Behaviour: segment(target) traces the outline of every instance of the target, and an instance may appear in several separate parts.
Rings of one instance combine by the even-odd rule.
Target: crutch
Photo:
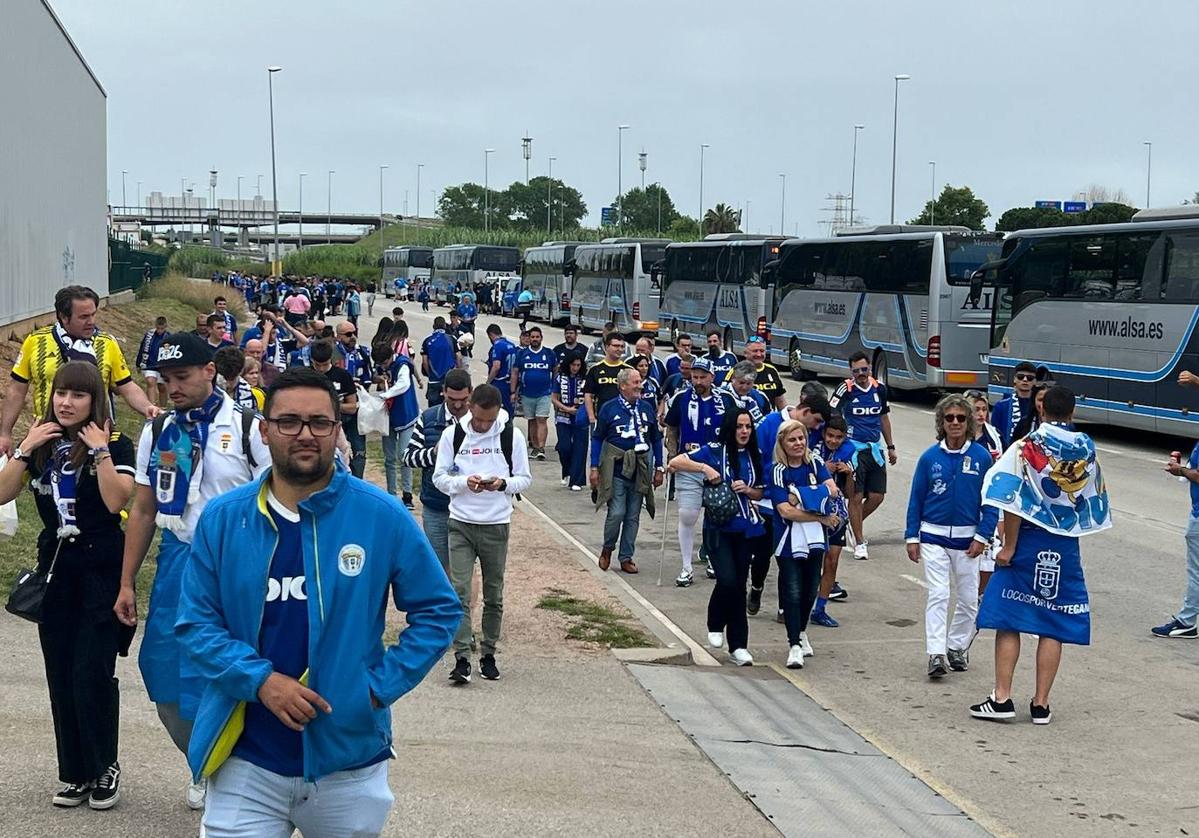
[[[666,489],[663,510],[663,530],[661,546],[660,550],[657,586],[661,588],[662,582],[665,549],[668,527],[668,516],[670,497],[669,487]],[[664,488],[669,486],[669,475],[668,480],[663,483]]]

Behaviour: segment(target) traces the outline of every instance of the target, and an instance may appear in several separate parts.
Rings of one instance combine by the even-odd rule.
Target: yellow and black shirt
[[[610,364],[605,358],[588,368],[584,385],[584,393],[592,394],[595,413],[597,417],[601,407],[608,401],[618,395],[619,389],[617,382],[617,376],[622,369],[631,369],[629,365],[622,362],[615,364]]]
[[[777,397],[785,395],[785,385],[776,367],[768,363],[764,363],[757,371],[755,387],[767,397],[773,406]]]
[[[55,326],[51,325],[34,330],[25,340],[11,373],[13,380],[31,385],[34,413],[37,418],[44,417],[48,412],[52,385],[58,366],[66,361],[62,347],[54,333]],[[104,332],[98,332],[91,341],[96,363],[107,388],[111,391],[131,380],[132,376],[119,345],[113,336]]]

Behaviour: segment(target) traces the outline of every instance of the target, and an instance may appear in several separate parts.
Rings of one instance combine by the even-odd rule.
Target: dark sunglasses
[[[870,367],[866,366],[867,367],[860,367],[852,368],[851,372],[855,374],[868,374],[870,371]]]
[[[960,414],[945,414],[943,418],[944,422],[949,423],[965,423],[967,420],[967,416]]]
[[[1036,379],[1035,374],[1027,373],[1021,373],[1014,376],[1015,380],[1022,381],[1035,381]]]

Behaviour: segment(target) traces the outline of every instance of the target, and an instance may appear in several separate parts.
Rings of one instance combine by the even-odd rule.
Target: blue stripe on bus
[[[1156,371],[1142,371],[1117,368],[1069,364],[1030,358],[1031,363],[1045,366],[1053,372],[1065,373],[1089,377],[1112,378],[1151,383],[1163,380],[1176,366],[1190,340],[1199,318],[1199,308],[1196,308],[1182,340],[1169,361]],[[999,357],[992,354],[990,358],[990,364],[998,367],[1013,368],[1024,359]]]
[[[1129,407],[1127,403],[1083,396],[1076,396],[1079,407],[1101,409],[1122,413],[1149,416],[1194,423],[1199,423],[1199,412],[1144,405]],[[1011,387],[991,385],[987,391],[1005,397],[1013,392]]]

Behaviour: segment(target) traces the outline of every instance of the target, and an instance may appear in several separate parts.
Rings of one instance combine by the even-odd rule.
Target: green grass
[[[649,638],[626,618],[609,608],[593,601],[578,598],[561,589],[550,589],[538,601],[537,607],[558,612],[572,619],[565,638],[601,645],[610,648],[624,648],[647,647],[654,645]]]

